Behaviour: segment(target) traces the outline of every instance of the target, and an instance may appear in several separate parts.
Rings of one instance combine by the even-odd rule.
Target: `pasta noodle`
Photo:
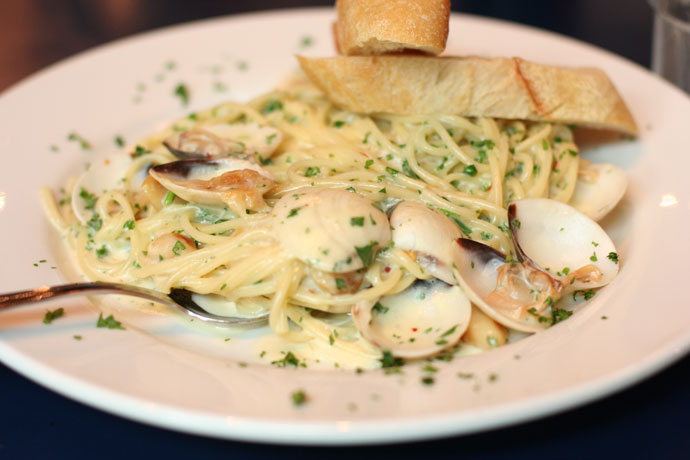
[[[573,194],[579,167],[579,157],[571,129],[564,125],[478,118],[470,119],[448,114],[423,116],[380,115],[369,117],[339,110],[307,84],[260,96],[246,104],[230,102],[176,121],[166,130],[140,141],[119,187],[111,190],[75,190],[94,216],[82,224],[71,206],[57,204],[49,193],[41,196],[52,224],[67,238],[82,271],[89,279],[146,285],[166,292],[175,287],[222,297],[240,311],[270,310],[269,325],[274,333],[295,342],[338,340],[336,345],[347,353],[378,356],[381,351],[361,337],[347,314],[353,304],[363,301],[375,302],[383,296],[402,292],[417,280],[431,277],[406,250],[385,246],[363,273],[361,286],[352,292],[332,293],[318,285],[313,267],[285,252],[271,227],[273,206],[283,197],[311,188],[340,189],[358,194],[385,211],[400,200],[422,202],[451,218],[467,238],[482,242],[503,253],[515,255],[508,228],[507,204],[528,197],[548,197],[567,203]],[[140,180],[139,175],[149,167],[178,160],[161,142],[174,134],[212,124],[272,126],[282,134],[282,142],[270,156],[252,155],[250,160],[272,175],[276,185],[263,195],[267,210],[200,204],[172,196],[158,184]]]

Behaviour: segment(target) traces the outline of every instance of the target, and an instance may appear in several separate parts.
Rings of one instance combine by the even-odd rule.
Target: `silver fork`
[[[99,282],[95,283],[79,283],[39,287],[35,289],[4,294],[0,294],[0,311],[22,304],[38,302],[61,296],[78,295],[92,295],[113,294],[133,296],[157,302],[208,324],[220,326],[243,326],[261,323],[267,320],[268,314],[255,317],[232,317],[216,315],[205,310],[192,299],[192,292],[184,289],[173,288],[169,294],[135,286],[117,283]]]

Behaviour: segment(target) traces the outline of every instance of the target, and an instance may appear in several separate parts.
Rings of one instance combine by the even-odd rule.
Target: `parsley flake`
[[[46,311],[46,312],[43,319],[43,323],[46,324],[51,324],[54,320],[59,318],[63,316],[64,314],[64,309],[62,308],[58,308],[58,309],[51,311]]]
[[[125,330],[121,323],[114,318],[112,314],[105,318],[104,319],[101,312],[97,321],[97,328],[103,328],[114,329]]]

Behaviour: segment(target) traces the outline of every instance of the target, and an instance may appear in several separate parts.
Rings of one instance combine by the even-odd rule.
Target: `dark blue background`
[[[253,458],[298,457],[304,459],[373,457],[386,458],[643,458],[690,458],[690,358],[685,358],[660,374],[628,390],[581,408],[531,423],[476,435],[403,445],[344,448],[318,448],[274,446],[215,440],[162,430],[112,416],[71,401],[45,389],[0,365],[0,459],[82,458]],[[217,1],[149,0],[142,2],[124,0],[0,0],[0,90],[44,66],[86,48],[143,30],[195,19],[258,9],[298,6],[329,5],[328,1],[259,1],[249,2]],[[545,0],[467,0],[452,2],[454,10],[501,18],[549,29],[584,40],[622,55],[645,66],[650,62],[652,12],[644,0],[580,0],[576,2]],[[108,3],[132,3],[123,20],[117,21],[108,18]],[[27,18],[27,8],[33,12]]]

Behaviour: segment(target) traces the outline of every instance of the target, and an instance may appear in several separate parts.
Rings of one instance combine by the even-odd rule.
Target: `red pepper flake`
[[[552,165],[552,170],[556,170],[558,165],[558,162],[555,158]]]
[[[490,191],[492,188],[492,184],[488,186],[486,190],[486,191]]]
[[[104,163],[107,165],[111,164],[110,163],[110,161],[111,160],[108,159],[104,160]]]
[[[412,328],[413,333],[414,332],[416,332],[419,330],[417,329],[419,328],[416,327]]]
[[[308,293],[309,292],[313,294],[316,292],[312,289],[308,289]]]
[[[390,266],[386,266],[384,270],[387,274],[388,273],[391,271],[391,267]]]

